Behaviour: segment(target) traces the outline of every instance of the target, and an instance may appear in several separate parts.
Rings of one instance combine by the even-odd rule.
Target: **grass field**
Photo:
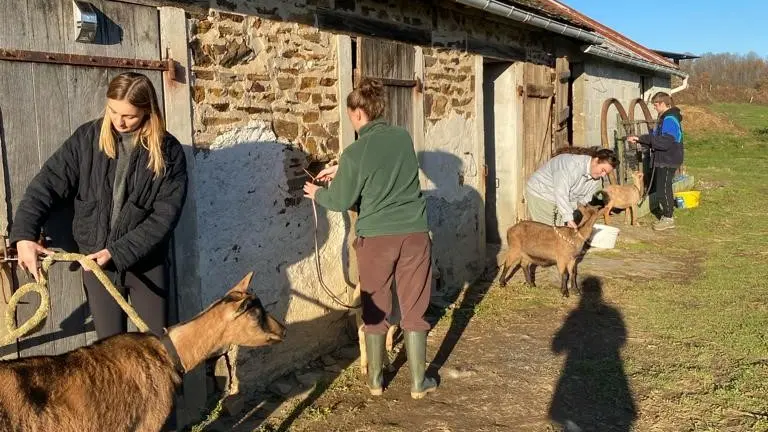
[[[765,206],[768,193],[768,135],[763,132],[768,126],[768,107],[725,104],[713,107],[714,111],[724,114],[748,132],[743,137],[726,133],[701,135],[689,130],[686,146],[686,163],[702,189],[702,205],[698,210],[678,212],[678,237],[673,245],[665,246],[702,259],[686,280],[657,281],[639,285],[627,283],[619,295],[630,329],[641,329],[645,336],[659,341],[650,349],[647,344],[630,344],[625,355],[628,371],[646,398],[642,404],[638,427],[648,431],[644,420],[659,415],[679,419],[663,430],[768,430],[768,213]]]

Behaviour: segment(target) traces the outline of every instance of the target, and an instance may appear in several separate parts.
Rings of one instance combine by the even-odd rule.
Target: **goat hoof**
[[[507,283],[504,281],[500,281],[499,284],[499,286],[503,288],[507,286]]]
[[[568,291],[564,291],[563,290],[562,295],[564,298],[568,298],[569,297],[569,293]]]

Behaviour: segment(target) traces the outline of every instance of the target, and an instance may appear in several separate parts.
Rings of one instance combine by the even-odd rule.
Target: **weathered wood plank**
[[[524,136],[524,168],[526,179],[548,159],[552,151],[552,96],[544,97],[531,96],[550,93],[546,90],[552,87],[551,78],[551,68],[543,65],[537,65],[526,63],[524,69],[525,95],[523,113],[525,129]]]
[[[66,66],[43,64],[33,64],[34,78],[34,100],[35,116],[38,126],[38,138],[40,153],[40,160],[43,164],[61,145],[71,134],[72,128],[70,124],[69,114],[67,106],[62,107],[62,102],[68,100],[68,82]]]
[[[94,5],[98,4],[99,11],[101,11],[104,25],[100,25],[100,31],[97,35],[97,44],[92,45],[95,54],[117,57],[123,57],[136,58],[136,52],[135,39],[132,34],[134,27],[134,9],[136,6],[113,1],[101,0],[94,0]]]
[[[164,88],[157,89],[163,94],[162,104],[166,107],[166,127],[184,146],[189,176],[187,197],[180,218],[173,236],[173,270],[171,282],[172,298],[176,299],[177,318],[169,315],[169,319],[188,320],[202,309],[201,291],[198,264],[198,233],[194,184],[194,163],[192,133],[192,106],[189,88],[190,82],[186,19],[184,10],[166,7],[160,10],[161,51],[167,51],[178,62],[176,71],[177,81],[163,81]],[[199,368],[185,375],[183,382],[183,395],[177,402],[177,422],[180,429],[198,416],[206,401],[207,391],[204,371]]]
[[[8,49],[19,49],[26,50],[30,48],[31,33],[27,1],[20,1],[5,1],[2,3],[3,7],[0,17],[0,47]]]
[[[9,62],[0,61],[0,109],[2,109],[4,138],[7,158],[7,168],[6,175],[9,180],[10,200],[10,213],[14,213],[28,184],[40,167],[36,125],[30,119],[35,116],[32,64]]]
[[[49,354],[56,354],[66,352],[86,344],[84,323],[86,318],[85,301],[80,270],[72,267],[69,263],[54,264],[50,270],[49,286],[51,299],[51,311],[44,328],[33,336],[39,340],[47,334],[51,343],[44,351]],[[72,127],[68,113],[69,106],[61,107],[61,101],[68,100],[67,68],[55,65],[35,64],[34,69],[36,119],[41,161],[45,161],[71,134]],[[51,239],[50,247],[76,252],[77,247],[72,235],[73,210],[70,203],[63,203],[53,210],[45,226],[45,232]],[[62,115],[49,115],[57,111]]]
[[[9,299],[12,293],[13,281],[11,267],[6,267],[4,268],[0,268],[0,290],[2,290],[2,301],[0,301],[0,317],[4,317],[7,310],[7,304],[5,300]],[[18,358],[17,345],[15,341],[8,345],[0,347],[0,360],[6,360]],[[9,333],[5,325],[0,325],[0,339]]]
[[[409,88],[395,87],[386,87],[387,103],[385,110],[384,116],[391,124],[405,128],[413,135],[413,107],[412,96],[413,90]]]
[[[105,108],[105,96],[111,70],[106,69],[88,68],[73,66],[67,66],[68,80],[68,93],[69,97],[68,102],[70,117],[70,123],[72,131],[85,122],[101,117]]]
[[[560,148],[570,146],[569,135],[569,121],[571,116],[570,97],[570,87],[569,82],[571,74],[569,61],[567,57],[560,57],[556,59],[555,72],[557,76],[557,81],[555,84],[556,90],[554,111],[556,114],[554,128],[554,148]]]
[[[415,67],[414,60],[415,56],[413,46],[389,41],[367,38],[358,38],[358,45],[362,55],[357,59],[360,63],[360,69],[362,76],[395,80],[414,80]]]
[[[538,98],[548,98],[553,96],[555,91],[554,86],[543,84],[534,84],[528,83],[525,89],[527,97]]]
[[[35,51],[60,52],[64,52],[66,45],[66,38],[71,36],[67,30],[71,30],[74,26],[73,21],[72,14],[64,16],[64,5],[65,1],[59,0],[27,0],[31,35],[29,49]]]
[[[130,32],[133,39],[133,44],[135,48],[135,54],[136,58],[147,59],[160,59],[165,57],[165,53],[160,53],[159,13],[156,8],[136,5],[132,6],[134,16],[132,21],[133,27]]]
[[[406,81],[414,80],[416,68],[415,63],[415,50],[413,46],[395,42],[368,38],[358,38],[358,69],[362,76],[381,79],[385,83],[387,102],[384,117],[392,124],[406,128],[413,136],[413,88],[401,86]]]

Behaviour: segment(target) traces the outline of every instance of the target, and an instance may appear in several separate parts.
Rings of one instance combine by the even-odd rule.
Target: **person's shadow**
[[[555,353],[568,355],[548,410],[548,417],[556,425],[568,432],[583,431],[629,431],[638,413],[623,365],[620,351],[627,339],[627,332],[620,310],[603,302],[601,280],[590,275],[582,283],[582,293],[578,307],[570,313],[563,325],[554,336],[551,349]]]
[[[339,357],[334,369],[289,372],[335,349],[338,341],[347,340],[348,311],[336,304],[320,285],[315,262],[315,234],[320,254],[322,276],[329,290],[343,302],[350,303],[344,266],[346,259],[344,235],[349,228],[344,216],[334,217],[318,204],[316,222],[311,201],[303,197],[303,187],[308,178],[305,168],[315,175],[323,164],[310,163],[309,155],[296,147],[279,143],[269,126],[256,123],[220,136],[210,148],[195,155],[194,188],[197,208],[198,242],[203,305],[208,305],[251,270],[255,271],[250,290],[257,294],[268,311],[286,325],[286,337],[283,343],[254,349],[240,348],[236,368],[240,391],[233,415],[220,420],[213,428],[257,429],[281,403],[300,393],[304,398],[277,430],[289,430],[293,421],[324,392],[327,387],[353,360]],[[209,398],[209,409],[215,406],[224,388],[220,388]],[[265,389],[271,380],[279,377],[278,382]]]

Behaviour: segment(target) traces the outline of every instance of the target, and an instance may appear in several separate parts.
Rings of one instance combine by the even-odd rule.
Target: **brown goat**
[[[131,333],[118,335],[59,356],[43,356],[0,362],[0,431],[52,432],[109,431],[158,432],[172,411],[175,389],[180,385],[183,373],[192,369],[211,356],[224,352],[231,345],[255,347],[281,342],[286,328],[265,311],[258,298],[246,290],[254,273],[250,273],[223,297],[190,321],[170,328],[166,336],[160,337],[151,334]]]
[[[576,263],[586,241],[592,234],[593,227],[600,214],[604,211],[592,206],[580,206],[579,209],[582,214],[582,220],[577,230],[567,227],[556,227],[533,221],[521,221],[507,230],[508,250],[501,270],[500,281],[500,286],[506,286],[507,281],[512,277],[517,266],[521,265],[528,285],[535,286],[533,265],[547,266],[556,264],[561,277],[561,292],[564,297],[569,297],[568,283],[570,279],[571,288],[578,293],[579,289],[576,279]]]
[[[609,226],[609,213],[613,208],[626,209],[625,214],[625,224],[628,215],[632,226],[637,225],[637,206],[642,197],[644,192],[643,173],[639,171],[632,173],[633,184],[629,185],[609,185],[603,191],[607,197],[607,201],[604,214],[605,222]]]

